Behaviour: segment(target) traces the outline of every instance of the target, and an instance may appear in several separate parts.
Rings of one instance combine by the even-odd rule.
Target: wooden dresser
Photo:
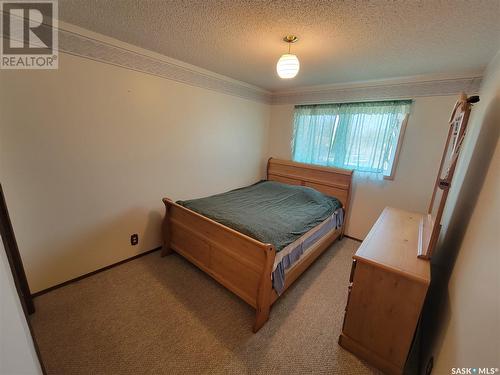
[[[346,349],[388,374],[402,374],[412,342],[430,281],[430,261],[417,258],[419,224],[423,215],[393,208],[387,206],[354,256],[349,284],[349,292],[342,332],[339,338],[339,344]]]

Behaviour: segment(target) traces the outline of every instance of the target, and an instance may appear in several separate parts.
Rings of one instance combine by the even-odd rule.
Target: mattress
[[[273,267],[272,277],[273,287],[279,296],[284,290],[287,270],[300,260],[300,258],[314,248],[317,243],[322,239],[328,236],[343,226],[344,212],[342,208],[338,208],[334,213],[322,223],[317,226],[286,247],[280,252],[276,254],[275,261]]]
[[[331,197],[309,187],[290,185],[274,181],[262,181],[255,184],[242,188],[204,198],[176,202],[187,208],[259,241],[272,244],[278,253],[298,239],[303,235],[323,222],[334,214],[342,205],[338,198]]]

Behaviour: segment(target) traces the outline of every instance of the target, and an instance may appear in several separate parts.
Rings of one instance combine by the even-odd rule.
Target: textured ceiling
[[[423,0],[322,1],[318,0],[298,1],[216,0],[59,0],[59,14],[61,20],[165,55],[272,91],[293,89],[297,87],[427,74],[474,72],[482,71],[500,47],[500,0]],[[282,81],[275,72],[275,64],[281,54],[285,53],[287,47],[281,39],[287,33],[295,33],[301,39],[292,48],[292,53],[299,55],[301,70],[296,78]]]

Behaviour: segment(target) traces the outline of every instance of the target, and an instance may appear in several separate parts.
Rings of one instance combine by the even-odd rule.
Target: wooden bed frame
[[[162,257],[175,251],[191,262],[256,309],[256,318],[252,331],[256,332],[268,321],[271,305],[277,300],[278,296],[273,289],[271,276],[276,253],[273,245],[260,242],[184,207],[164,197],[166,213],[163,225],[163,244]],[[353,171],[311,165],[270,158],[267,167],[267,179],[284,183],[311,187],[328,195],[337,197],[342,203],[345,211],[344,224],[348,213],[352,176]],[[344,226],[320,240],[289,269],[286,275],[285,290],[303,273],[316,258],[338,238],[343,236]]]

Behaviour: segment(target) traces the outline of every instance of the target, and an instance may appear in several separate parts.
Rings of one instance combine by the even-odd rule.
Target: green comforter
[[[253,185],[204,198],[185,201],[178,201],[177,203],[264,243],[269,243],[275,246],[276,252],[281,250],[333,214],[335,210],[341,207],[341,203],[335,198],[327,196],[311,188],[300,186],[294,186],[272,181],[262,181]]]

